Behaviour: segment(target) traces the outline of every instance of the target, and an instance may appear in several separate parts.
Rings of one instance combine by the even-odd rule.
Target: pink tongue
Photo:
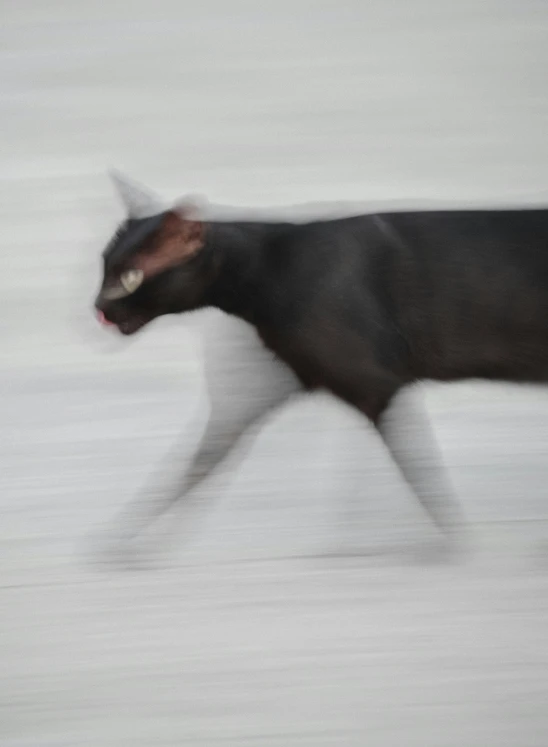
[[[107,319],[102,311],[97,312],[99,323],[105,326],[114,326],[112,322]]]

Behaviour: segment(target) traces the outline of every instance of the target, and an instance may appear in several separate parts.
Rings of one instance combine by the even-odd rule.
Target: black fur
[[[253,222],[212,222],[202,227],[202,247],[196,252],[185,249],[184,236],[196,236],[196,225],[182,224],[180,249],[172,211],[147,222],[129,221],[106,248],[103,286],[95,303],[99,311],[125,334],[131,334],[156,317],[212,306],[250,322],[269,348],[295,372],[306,389],[325,388],[363,412],[375,425],[408,484],[437,527],[452,535],[463,523],[426,420],[417,409],[406,409],[407,429],[401,432],[401,409],[396,423],[388,408],[399,389],[422,379],[447,381],[473,377],[521,382],[545,382],[548,377],[548,209],[384,213],[303,224]],[[188,495],[227,454],[253,420],[242,416],[231,426],[222,425],[220,442],[214,420],[210,422],[179,491],[154,506],[146,499],[124,522],[123,534],[133,538],[154,518]],[[155,269],[137,290],[125,298],[106,301],[105,290],[119,282],[120,274],[140,262]],[[176,266],[158,271],[159,261],[165,255],[170,263],[180,250],[182,258]]]
[[[376,421],[396,391],[406,384],[420,379],[451,380],[472,377],[517,381],[544,382],[548,375],[548,209],[408,212],[377,214],[303,224],[246,222],[212,222],[205,226],[205,246],[193,257],[147,281],[131,297],[106,302],[99,293],[96,306],[128,335],[156,317],[213,305],[254,325],[265,344],[292,368],[307,388],[325,387]],[[154,251],[154,226],[161,224],[161,217],[130,224],[105,252],[105,284],[130,264],[136,250]]]

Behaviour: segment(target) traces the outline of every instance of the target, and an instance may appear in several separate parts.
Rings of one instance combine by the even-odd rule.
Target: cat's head
[[[112,177],[125,205],[127,216],[107,245],[103,253],[103,275],[100,290],[95,301],[95,307],[100,320],[103,324],[116,326],[123,335],[132,335],[157,316],[176,313],[197,308],[201,303],[207,280],[202,254],[205,241],[205,225],[196,215],[195,207],[185,203],[168,208],[144,188],[115,173]]]

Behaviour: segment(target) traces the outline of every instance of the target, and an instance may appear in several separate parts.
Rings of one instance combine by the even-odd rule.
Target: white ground
[[[96,331],[90,308],[97,277],[99,251],[120,212],[103,171],[114,164],[171,196],[201,191],[216,203],[263,206],[330,201],[541,202],[548,199],[548,7],[544,0],[375,0],[175,3],[3,0],[1,7],[0,299],[2,440],[0,551],[0,744],[21,747],[170,745],[312,747],[545,747],[548,742],[548,539],[548,391],[470,385],[429,389],[429,406],[455,485],[475,531],[472,553],[456,566],[431,567],[393,555],[367,555],[403,536],[428,536],[430,530],[398,481],[373,434],[352,415],[324,397],[295,403],[273,419],[231,481],[210,486],[220,495],[206,523],[185,536],[163,571],[127,572],[88,564],[89,536],[128,500],[181,431],[189,450],[198,436],[202,397],[200,342],[206,318],[161,322],[121,349]],[[213,316],[208,327],[230,355],[231,325]],[[341,545],[366,550],[362,557],[335,557],[327,552]]]

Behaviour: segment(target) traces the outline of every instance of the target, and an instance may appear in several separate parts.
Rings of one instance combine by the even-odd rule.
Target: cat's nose
[[[106,326],[114,326],[114,323],[107,319],[103,311],[101,310],[97,310],[97,317],[100,324]]]

